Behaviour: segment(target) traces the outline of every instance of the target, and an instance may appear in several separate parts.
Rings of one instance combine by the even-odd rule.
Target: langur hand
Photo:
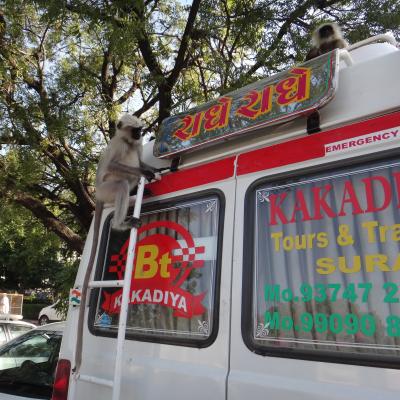
[[[146,169],[142,169],[142,173],[144,177],[145,177],[148,182],[152,182],[151,181],[156,179],[155,177],[155,173],[153,171]]]
[[[154,181],[160,181],[161,179],[161,173],[157,171],[150,171],[146,170],[146,174],[144,173],[145,178],[149,181],[147,182]],[[145,175],[148,174],[148,176]]]

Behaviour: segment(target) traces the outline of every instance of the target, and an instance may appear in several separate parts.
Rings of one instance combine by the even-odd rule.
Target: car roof
[[[6,324],[19,325],[28,326],[34,328],[36,328],[37,327],[33,324],[28,322],[15,320],[0,320],[0,324]]]
[[[36,327],[35,330],[52,331],[58,332],[62,333],[64,331],[65,327],[65,321],[60,321],[62,322],[57,322],[44,325]]]
[[[14,314],[9,313],[5,314],[0,314],[0,321],[19,321],[23,319],[23,316],[19,314]]]
[[[46,308],[52,307],[58,303],[60,301],[57,301],[51,304],[49,304],[43,307],[43,309]]]

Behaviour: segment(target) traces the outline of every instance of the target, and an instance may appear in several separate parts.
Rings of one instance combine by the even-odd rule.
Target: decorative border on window
[[[214,293],[212,313],[212,330],[210,334],[208,321],[198,321],[197,333],[198,337],[194,338],[167,336],[170,331],[165,332],[163,335],[151,334],[145,334],[141,332],[126,330],[126,339],[139,341],[173,345],[202,348],[209,347],[217,338],[219,327],[219,308],[220,286],[221,266],[223,242],[225,207],[225,197],[222,191],[217,189],[212,189],[199,192],[143,204],[142,209],[142,213],[161,211],[170,207],[175,207],[180,203],[200,201],[208,197],[213,196],[218,197],[219,203],[218,228],[217,230],[218,238],[215,272]],[[92,335],[113,338],[117,338],[117,329],[102,328],[95,325],[96,319],[96,310],[100,293],[100,289],[92,289],[90,294],[88,318],[88,329]],[[103,225],[101,237],[100,250],[98,255],[94,280],[101,280],[103,269],[104,257],[106,256],[109,226],[112,218],[113,212],[106,219]],[[212,211],[217,204],[215,200],[211,199],[207,206],[207,210]],[[210,335],[204,340],[204,335]]]

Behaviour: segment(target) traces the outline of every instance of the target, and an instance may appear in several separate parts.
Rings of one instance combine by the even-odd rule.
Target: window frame
[[[256,342],[253,337],[253,299],[254,289],[253,284],[255,271],[254,258],[254,245],[255,237],[253,223],[256,211],[255,200],[256,190],[266,184],[277,186],[284,183],[291,178],[299,177],[304,178],[311,178],[317,174],[322,173],[339,172],[344,168],[351,166],[358,168],[371,162],[383,162],[398,161],[399,150],[395,149],[377,154],[371,154],[343,160],[339,160],[320,165],[305,166],[297,170],[267,176],[259,178],[250,184],[246,190],[245,196],[243,242],[242,283],[241,328],[242,338],[246,346],[251,352],[264,356],[323,362],[396,369],[400,369],[400,357],[389,355],[378,355],[336,352],[325,350],[310,350],[262,345]]]
[[[164,200],[152,201],[142,204],[142,212],[149,212],[156,211],[190,201],[200,201],[208,197],[213,196],[217,197],[219,202],[218,228],[217,233],[218,237],[215,278],[214,287],[214,294],[212,322],[212,329],[209,336],[205,339],[197,338],[189,338],[152,334],[150,335],[126,330],[126,340],[164,344],[198,348],[205,348],[211,346],[217,338],[219,327],[220,282],[221,278],[222,253],[225,216],[225,195],[220,189],[209,189],[197,192],[175,197],[170,197]],[[92,289],[89,297],[88,324],[89,331],[92,335],[102,337],[117,338],[118,329],[114,331],[107,328],[101,328],[94,325],[95,321],[97,303],[100,292],[99,288]],[[114,213],[112,211],[107,217],[102,227],[101,237],[94,277],[95,280],[101,280],[104,257],[106,256],[108,237],[108,230],[112,217]],[[134,211],[131,207],[127,213]]]

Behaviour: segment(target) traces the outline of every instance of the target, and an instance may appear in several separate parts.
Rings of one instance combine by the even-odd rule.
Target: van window
[[[247,327],[247,343],[254,349],[286,356],[302,353],[314,357],[323,353],[339,358],[360,359],[386,359],[400,354],[400,163],[386,161],[357,167],[345,168],[327,173],[275,183],[260,184],[250,190],[247,197],[251,211],[245,236],[247,252],[245,256],[253,273],[249,281],[243,312]],[[244,280],[248,273],[245,265]]]
[[[216,289],[218,273],[218,252],[220,237],[221,202],[219,196],[214,195],[199,199],[169,204],[142,213],[142,225],[138,232],[138,242],[130,298],[130,303],[127,327],[127,337],[131,336],[136,339],[166,341],[180,344],[185,342],[207,342],[216,328],[214,320],[217,312],[216,301]],[[107,222],[104,240],[106,250],[104,255],[100,255],[100,274],[99,279],[108,280],[122,279],[125,266],[129,232],[119,232],[110,229],[110,221]],[[118,324],[122,289],[105,289],[101,290],[96,303],[96,312],[92,321],[95,330],[99,333],[115,332]]]

